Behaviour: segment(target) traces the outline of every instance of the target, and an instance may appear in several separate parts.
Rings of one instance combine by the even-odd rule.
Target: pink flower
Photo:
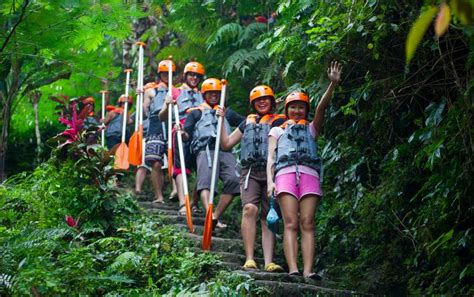
[[[68,215],[65,218],[65,220],[68,226],[75,228],[77,228],[77,222],[72,216]]]

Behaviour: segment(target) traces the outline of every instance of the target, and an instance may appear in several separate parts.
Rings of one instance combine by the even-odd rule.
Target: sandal
[[[185,204],[183,204],[179,206],[178,213],[177,212],[178,216],[186,216],[186,211]]]
[[[178,198],[178,194],[177,192],[175,193],[170,193],[169,200],[172,201],[177,200]]]
[[[294,271],[296,272],[292,272],[287,275],[291,276],[301,276],[301,273],[298,271]]]
[[[304,277],[307,279],[318,280],[318,281],[322,280],[322,277],[319,275],[315,273],[312,273]]]
[[[281,266],[273,262],[272,262],[265,266],[265,271],[268,272],[278,273],[279,272],[283,272],[284,270]]]
[[[158,200],[156,199],[152,201],[152,203],[165,204],[165,201],[163,200]]]
[[[199,214],[204,212],[200,209],[200,208],[195,205],[193,205],[192,208],[192,213],[195,214]]]
[[[257,264],[253,259],[249,259],[251,260],[246,260],[245,264],[242,267],[243,269],[247,271],[248,270],[254,270],[258,269]]]

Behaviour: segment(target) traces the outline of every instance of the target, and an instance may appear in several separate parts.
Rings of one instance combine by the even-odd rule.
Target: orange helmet
[[[288,103],[298,101],[305,102],[307,106],[307,113],[309,113],[310,107],[310,103],[309,98],[305,93],[301,92],[291,92],[286,98],[284,103],[285,115],[287,115]]]
[[[201,89],[201,93],[203,93],[203,94],[209,91],[220,91],[222,90],[222,86],[221,81],[215,78],[207,78],[202,84]]]
[[[255,87],[251,90],[249,97],[250,99],[250,103],[251,105],[253,101],[261,97],[269,96],[272,97],[273,101],[275,101],[275,97],[273,91],[269,86],[264,85],[260,85]]]
[[[186,74],[187,72],[191,72],[203,75],[205,74],[205,71],[203,65],[197,62],[190,62],[185,65],[185,67],[183,73]]]
[[[95,104],[95,100],[91,97],[88,97],[86,98],[81,101],[82,103],[82,104],[86,105],[87,104]]]
[[[159,63],[157,72],[168,72],[169,70],[169,62],[170,60],[163,60]],[[176,70],[176,66],[174,62],[172,61],[171,60],[172,65],[172,72],[175,72]]]
[[[125,96],[124,94],[120,96],[118,100],[118,102],[119,104],[124,103],[125,103]],[[133,103],[133,99],[132,96],[128,96],[128,104],[132,104]]]

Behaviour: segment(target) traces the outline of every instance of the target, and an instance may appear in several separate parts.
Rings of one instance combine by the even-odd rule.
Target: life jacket
[[[99,126],[99,122],[96,118],[92,116],[89,116],[85,118],[83,122],[83,129],[86,130],[90,128],[91,127],[95,127]]]
[[[105,133],[106,137],[121,137],[122,133],[123,117],[123,109],[121,108],[116,108],[115,107],[114,112],[119,114],[113,118],[109,123],[106,128]]]
[[[285,130],[278,140],[276,151],[276,160],[275,173],[283,168],[294,165],[303,165],[314,169],[320,173],[321,161],[317,153],[317,144],[310,132],[308,121],[302,120],[296,123],[294,120],[287,120],[281,127]]]
[[[264,167],[266,166],[268,151],[268,134],[272,126],[272,124],[275,120],[285,118],[285,115],[275,114],[268,114],[263,116],[257,124],[257,114],[252,114],[247,117],[246,123],[241,142],[241,163],[243,167],[247,168],[251,166],[254,167]]]
[[[165,99],[166,96],[168,92],[168,88],[164,83],[160,83],[155,85],[155,95],[153,98],[149,107],[149,113],[147,113],[151,116],[158,116],[158,112],[162,109]]]
[[[205,148],[209,151],[209,143],[214,143],[217,133],[217,124],[218,122],[215,110],[217,109],[218,105],[213,108],[207,103],[205,102],[197,107],[189,109],[188,112],[197,109],[201,110],[201,118],[196,122],[191,143],[191,147],[194,153],[196,153]],[[230,133],[230,125],[224,117],[224,126],[228,133]]]
[[[193,108],[198,106],[205,102],[202,95],[199,91],[187,88],[181,88],[181,92],[176,101],[177,101],[180,120],[186,119],[187,115],[187,111],[191,108]]]

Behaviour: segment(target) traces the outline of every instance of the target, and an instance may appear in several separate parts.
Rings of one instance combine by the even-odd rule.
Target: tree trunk
[[[40,130],[39,125],[39,103],[41,96],[41,92],[38,90],[36,90],[30,93],[30,99],[33,106],[35,118],[35,132],[37,148],[36,151],[36,158],[35,163],[38,164],[41,160],[42,146]]]
[[[7,98],[5,99],[3,108],[2,113],[3,124],[1,133],[0,142],[0,183],[2,183],[6,178],[7,177],[6,172],[6,168],[5,164],[7,149],[8,133],[10,121],[10,119],[11,101]]]

